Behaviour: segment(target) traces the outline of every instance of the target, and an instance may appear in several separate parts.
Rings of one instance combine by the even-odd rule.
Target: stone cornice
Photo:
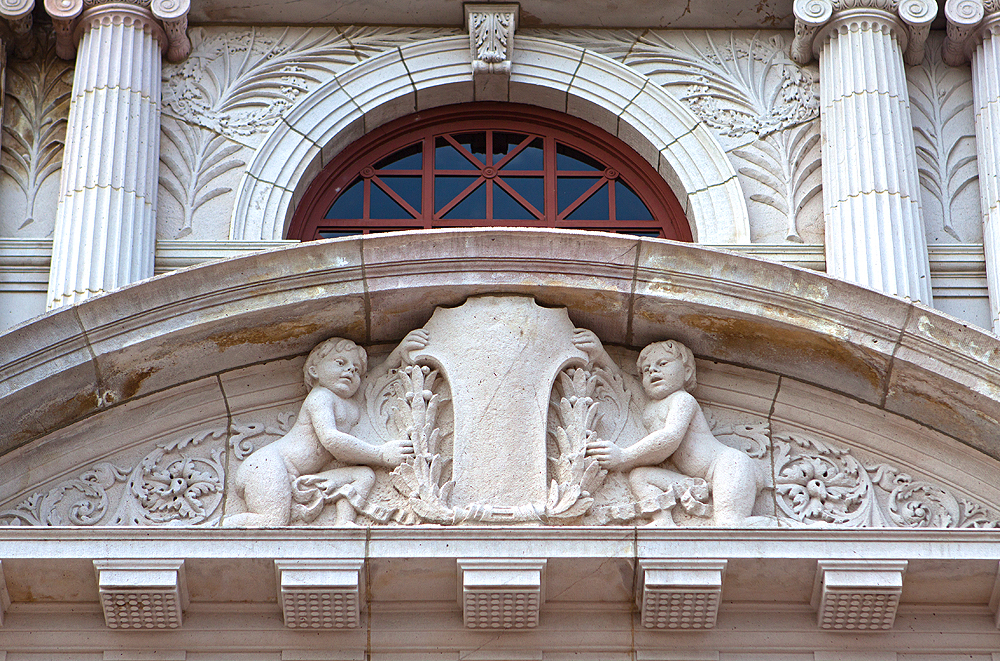
[[[822,45],[834,30],[841,29],[855,23],[880,23],[885,29],[896,33],[906,64],[919,64],[923,59],[924,47],[932,22],[937,14],[937,4],[930,0],[794,0],[795,36],[790,48],[790,57],[799,64],[806,64],[819,54]]]
[[[98,24],[116,24],[139,27],[154,37],[169,61],[176,62],[183,60],[190,53],[191,45],[186,33],[190,0],[159,0],[131,2],[92,0],[45,0],[45,9],[52,18],[56,37],[56,52],[59,57],[69,60],[75,57],[78,43],[84,32]]]

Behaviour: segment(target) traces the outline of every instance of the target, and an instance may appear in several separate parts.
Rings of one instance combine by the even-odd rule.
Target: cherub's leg
[[[683,480],[684,476],[666,469],[649,467],[639,467],[632,470],[629,475],[629,481],[634,496],[642,508],[644,503],[652,503],[673,486]],[[652,520],[650,525],[659,526],[672,526],[676,525],[672,515],[672,507],[660,508],[648,508]]]
[[[357,512],[356,507],[366,502],[369,495],[375,483],[375,475],[373,470],[366,466],[356,466],[329,470],[316,476],[324,480],[323,488],[328,494],[342,487],[350,485],[350,494],[337,500],[335,504],[336,512],[336,518],[335,525],[352,525],[355,521]]]
[[[720,526],[736,526],[745,525],[751,513],[758,494],[758,478],[756,468],[752,459],[744,453],[734,449],[728,448],[717,456],[710,471],[713,495],[714,524]]]
[[[265,448],[252,454],[237,472],[235,483],[239,492],[241,490],[248,512],[225,518],[225,527],[275,527],[289,525],[292,495],[291,490],[291,481],[284,462],[276,452],[267,452]]]

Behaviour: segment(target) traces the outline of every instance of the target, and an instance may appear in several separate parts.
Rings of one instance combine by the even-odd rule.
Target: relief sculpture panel
[[[556,525],[934,527],[998,527],[994,510],[942,485],[795,429],[774,431],[767,418],[701,401],[693,353],[676,339],[653,342],[638,353],[604,345],[594,332],[574,326],[565,308],[546,308],[527,296],[474,296],[458,307],[441,308],[369,369],[367,349],[338,336],[316,345],[301,364],[305,398],[234,411],[228,424],[153,446],[132,469],[107,457],[79,474],[0,507],[1,525],[172,525],[246,527],[389,525]]]

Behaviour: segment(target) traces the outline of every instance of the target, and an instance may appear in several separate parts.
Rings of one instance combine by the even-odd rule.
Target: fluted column
[[[48,308],[71,304],[153,275],[159,159],[161,55],[171,45],[166,32],[149,5],[113,3],[82,7],[79,0],[46,0],[46,9],[53,17],[59,55],[67,59],[75,54],[76,62],[54,235],[48,297]]]
[[[923,57],[924,43],[938,8],[933,0],[795,0],[796,34],[791,53],[796,62],[806,63],[815,55],[820,63],[821,115],[827,270],[836,277],[927,304],[932,303],[926,240],[921,211],[919,182],[904,63],[917,64]]]
[[[948,0],[945,11],[948,22],[948,37],[944,44],[944,59],[949,65],[957,66],[971,58],[981,206],[983,221],[983,236],[992,327],[995,334],[1000,332],[1000,0]]]

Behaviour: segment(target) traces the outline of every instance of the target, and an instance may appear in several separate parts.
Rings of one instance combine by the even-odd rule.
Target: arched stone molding
[[[975,466],[1000,458],[996,420],[1000,419],[1000,347],[996,337],[965,326],[931,309],[811,272],[694,245],[598,233],[551,230],[471,229],[424,231],[308,243],[189,269],[143,282],[46,315],[5,335],[0,343],[0,456],[8,467],[30,454],[43,463],[67,459],[50,441],[62,437],[68,448],[84,445],[81,429],[117,439],[102,423],[120,415],[126,428],[155,423],[173,430],[195,429],[199,421],[225,419],[227,406],[220,397],[221,383],[278,361],[299,360],[320,341],[336,334],[367,345],[393,342],[426,323],[436,306],[456,306],[472,295],[488,293],[532,295],[543,306],[565,306],[574,324],[592,329],[608,344],[637,348],[667,337],[685,342],[702,360],[722,362],[743,374],[727,378],[740,398],[757,400],[756,410],[827,434],[832,426],[853,427],[852,438],[886,438],[873,444],[888,456],[903,456],[907,438],[928,438],[919,453],[930,461],[952,461],[970,475],[991,473]],[[26,488],[41,468],[24,466],[0,480]],[[275,382],[269,372],[254,381],[266,385]]]
[[[467,37],[452,37],[405,46],[354,66],[308,95],[269,134],[248,167],[239,189],[231,220],[230,238],[237,240],[282,240],[293,211],[312,179],[340,150],[366,133],[398,117],[447,104],[477,101],[507,101],[541,106],[580,117],[619,137],[650,162],[666,180],[686,212],[696,242],[711,244],[748,243],[750,239],[748,211],[735,170],[715,136],[690,111],[660,87],[632,69],[594,52],[545,39],[517,37],[508,94],[503,99],[487,95],[474,87]]]

